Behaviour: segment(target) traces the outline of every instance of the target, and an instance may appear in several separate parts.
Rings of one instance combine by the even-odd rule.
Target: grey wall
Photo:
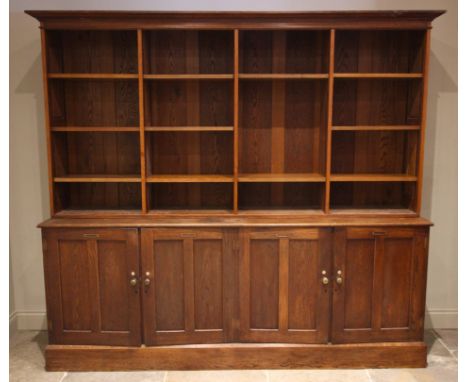
[[[19,328],[38,328],[45,323],[45,309],[40,232],[36,227],[37,223],[49,217],[47,181],[47,169],[41,73],[39,32],[37,22],[22,12],[26,9],[176,10],[338,10],[439,9],[447,9],[448,13],[435,21],[432,37],[431,60],[428,105],[428,120],[423,195],[423,216],[435,222],[431,235],[427,308],[431,317],[426,321],[438,327],[455,327],[457,323],[457,72],[457,1],[359,0],[336,1],[276,0],[238,1],[227,4],[212,0],[185,1],[179,0],[163,1],[135,0],[93,1],[19,0],[10,2],[10,176],[11,275],[10,283],[14,303],[9,312],[16,312]]]

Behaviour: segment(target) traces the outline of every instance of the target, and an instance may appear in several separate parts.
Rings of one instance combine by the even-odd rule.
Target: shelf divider
[[[145,132],[144,105],[144,92],[143,69],[143,40],[142,29],[138,29],[137,34],[138,63],[138,73],[139,103],[139,121],[140,143],[140,157],[141,179],[141,189],[142,213],[147,213],[148,209],[147,196],[146,179],[146,175]]]
[[[234,33],[234,80],[233,89],[234,93],[233,98],[233,158],[233,174],[234,178],[233,187],[233,212],[238,214],[238,190],[239,176],[238,172],[239,153],[238,155],[239,147],[239,30],[235,28]]]
[[[326,166],[325,195],[323,208],[325,213],[329,213],[330,207],[330,187],[331,165],[332,136],[333,116],[333,102],[334,80],[334,67],[335,45],[335,29],[330,29],[329,54],[329,62],[328,85],[327,114],[327,127],[326,150]]]

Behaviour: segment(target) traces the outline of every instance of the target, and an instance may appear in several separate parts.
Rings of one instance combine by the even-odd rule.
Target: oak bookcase
[[[429,222],[420,217],[431,22],[444,11],[326,12],[274,13],[268,12],[185,13],[180,12],[26,11],[40,21],[49,170],[51,218],[42,224],[49,336],[46,358],[48,370],[87,370],[352,367],[422,367],[427,363],[423,334]]]

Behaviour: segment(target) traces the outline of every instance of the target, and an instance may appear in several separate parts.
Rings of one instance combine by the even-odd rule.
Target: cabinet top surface
[[[145,216],[138,218],[51,218],[39,224],[39,228],[92,228],[119,227],[123,228],[168,227],[272,227],[306,227],[373,226],[431,226],[432,224],[429,220],[419,217],[342,217],[323,216],[311,217],[288,217],[284,216],[280,218],[276,217],[242,217],[238,216],[224,217],[188,217],[184,218],[178,217],[149,217]]]
[[[272,28],[287,28],[289,24],[299,24],[295,27],[335,27],[348,28],[356,27],[395,28],[401,26],[409,28],[420,28],[429,27],[432,20],[443,14],[445,10],[432,10],[346,11],[290,12],[165,12],[143,11],[90,11],[26,10],[25,12],[40,21],[47,28],[85,27],[96,28],[175,27],[196,28],[203,24],[218,28],[228,28],[237,27],[254,28],[255,25]]]

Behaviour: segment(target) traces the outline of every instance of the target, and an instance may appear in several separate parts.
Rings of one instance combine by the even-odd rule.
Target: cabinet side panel
[[[156,326],[157,330],[184,330],[184,287],[183,242],[172,240],[159,240],[154,242],[154,249],[155,265],[154,274],[157,281],[155,285],[156,298]]]
[[[278,328],[279,268],[279,245],[277,240],[251,240],[250,245],[250,320],[251,328],[258,329],[274,329]]]

